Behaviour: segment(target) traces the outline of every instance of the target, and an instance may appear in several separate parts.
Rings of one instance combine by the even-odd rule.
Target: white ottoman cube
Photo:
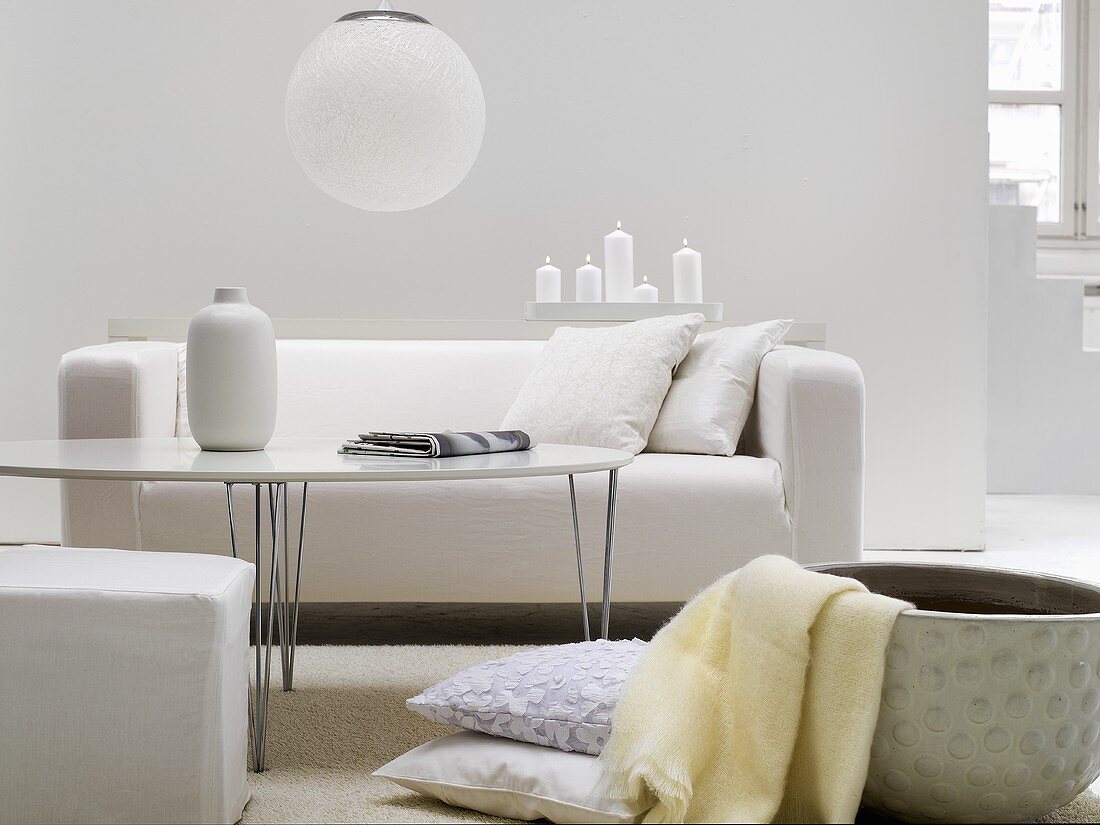
[[[238,820],[250,795],[245,776],[248,724],[248,629],[255,568],[249,563],[230,558],[196,554],[40,547],[0,549],[0,823],[232,823]]]

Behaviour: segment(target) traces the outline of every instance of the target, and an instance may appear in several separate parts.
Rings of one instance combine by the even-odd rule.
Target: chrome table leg
[[[293,582],[291,572],[292,558],[291,554],[289,492],[286,482],[271,485],[281,490],[282,504],[282,570],[275,569],[277,606],[276,617],[278,621],[283,691],[292,691],[293,682],[300,599],[306,517],[306,504],[308,493],[308,482],[303,483],[302,508],[300,516]],[[278,540],[276,534],[278,521],[272,509],[273,548]],[[280,496],[277,492],[271,504],[276,507]]]
[[[591,637],[584,577],[583,559],[581,545],[574,477],[572,473],[568,477],[572,514],[579,583],[580,599],[582,609],[584,640],[590,641]]]
[[[256,577],[255,590],[254,645],[256,652],[254,698],[250,697],[253,707],[253,717],[254,723],[252,733],[253,761],[253,769],[258,772],[263,770],[263,761],[261,743],[265,733],[264,722],[264,710],[261,706],[263,694],[262,643],[262,608],[261,541],[262,537],[261,526],[261,485],[254,484],[255,554]]]
[[[272,643],[274,632],[275,615],[279,612],[276,589],[279,560],[278,540],[279,526],[278,520],[281,489],[276,485],[274,500],[274,520],[269,592],[265,660],[265,671],[263,681],[263,695],[262,702],[257,698],[258,707],[262,710],[261,723],[259,731],[259,757],[256,762],[256,772],[262,772],[265,766],[267,715],[270,690]],[[260,556],[259,518],[257,513],[257,560]]]
[[[284,690],[293,690],[293,682],[300,599],[300,590],[302,574],[308,491],[308,482],[303,482],[300,522],[297,548],[296,569],[293,594],[293,607],[288,613],[289,640],[289,660],[287,668],[288,676],[284,683]],[[289,601],[289,589],[290,577],[289,563],[286,568],[287,592]],[[289,524],[289,511],[287,510],[284,523]]]
[[[607,513],[603,578],[603,591],[601,623],[601,639],[609,639],[609,630],[614,544],[617,491],[618,469],[612,469],[609,473],[609,479]]]
[[[278,585],[280,516],[285,512],[285,505],[280,513],[280,506],[284,501],[286,492],[283,484],[268,485],[271,514],[272,541],[270,567],[268,575],[268,607],[266,640],[263,631],[262,572],[263,550],[263,510],[261,492],[262,484],[254,482],[255,559],[256,576],[253,627],[255,650],[255,683],[249,698],[249,724],[252,743],[253,769],[261,773],[265,768],[267,714],[270,691],[271,659],[276,615],[282,615]],[[233,483],[226,483],[231,545],[234,557],[238,557],[238,552],[232,498]]]
[[[287,641],[287,633],[288,627],[286,606],[288,593],[282,580],[287,574],[288,565],[284,562],[282,576],[276,566],[275,571],[275,610],[278,627],[280,650],[280,661],[284,691],[288,678],[287,668],[289,660]],[[279,492],[283,494],[284,559],[286,554],[285,536],[286,494],[285,484],[268,484],[269,513],[272,533],[272,548],[278,547],[278,536]]]

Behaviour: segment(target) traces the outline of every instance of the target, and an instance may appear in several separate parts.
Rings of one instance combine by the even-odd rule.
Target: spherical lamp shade
[[[303,53],[291,77],[286,94],[285,117],[290,146],[300,166],[321,190],[347,204],[369,211],[404,211],[431,204],[451,191],[464,179],[478,156],[485,128],[485,101],[478,76],[463,50],[444,33],[414,14],[367,12],[345,17],[328,27]]]

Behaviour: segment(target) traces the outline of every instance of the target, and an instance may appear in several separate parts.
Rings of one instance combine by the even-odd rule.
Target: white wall
[[[1071,279],[1036,277],[1036,214],[1034,208],[990,206],[989,239],[989,354],[988,481],[992,493],[1100,494],[1100,473],[1096,470],[1100,444],[1097,414],[1100,409],[1100,352],[1083,350],[1083,281]]]
[[[0,35],[0,295],[1,439],[48,437],[55,431],[54,367],[64,350],[103,339],[108,316],[182,316],[202,307],[217,284],[245,284],[255,302],[277,316],[516,318],[532,289],[532,270],[548,251],[567,267],[581,261],[619,217],[635,236],[639,269],[669,291],[669,256],[685,233],[705,255],[708,298],[726,301],[729,316],[746,319],[788,316],[828,323],[830,347],[859,359],[867,381],[867,542],[872,547],[980,547],[985,479],[985,5],[954,0],[702,3],[575,0],[535,3],[422,0],[411,4],[464,46],[484,82],[489,121],[481,157],[464,185],[439,203],[408,214],[368,214],[326,198],[298,171],[285,142],[281,113],[286,80],[301,50],[329,21],[358,6],[343,2],[74,2],[5,0]],[[0,488],[0,539],[48,539],[57,535],[54,497],[47,484],[7,480]]]

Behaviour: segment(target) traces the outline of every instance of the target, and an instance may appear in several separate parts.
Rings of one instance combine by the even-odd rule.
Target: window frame
[[[1081,3],[1079,26],[1087,34],[1079,39],[1079,48],[1075,58],[1075,68],[1086,81],[1079,85],[1079,108],[1081,112],[1081,122],[1080,129],[1083,158],[1079,162],[1080,178],[1077,185],[1080,196],[1080,210],[1078,240],[1100,242],[1100,0],[1086,0]],[[1087,208],[1091,202],[1093,209]]]
[[[1079,216],[1081,199],[1076,195],[1080,189],[1077,171],[1081,165],[1077,156],[1079,140],[1077,110],[1079,106],[1078,63],[1081,48],[1078,35],[1081,11],[1089,5],[1100,4],[1100,0],[1062,0],[1062,60],[1060,90],[989,90],[989,104],[1032,104],[1059,105],[1060,115],[1059,222],[1039,222],[1038,234],[1042,238],[1071,239],[1080,237]],[[1094,141],[1096,129],[1092,129],[1088,138]],[[1100,21],[1100,14],[1094,14],[1093,19]],[[1095,98],[1100,103],[1100,88]],[[1094,151],[1089,158],[1096,157]],[[1100,224],[1096,228],[1100,235]]]

